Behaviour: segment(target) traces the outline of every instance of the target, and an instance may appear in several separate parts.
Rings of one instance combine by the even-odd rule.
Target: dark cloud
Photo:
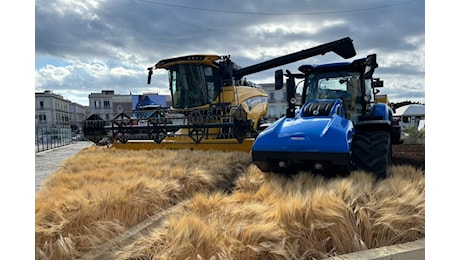
[[[99,92],[103,89],[114,89],[116,93],[152,91],[153,88],[168,91],[160,71],[154,86],[146,85],[146,68],[165,58],[194,53],[205,53],[231,56],[234,61],[242,66],[247,66],[282,55],[348,36],[353,39],[359,56],[377,52],[381,65],[378,72],[387,77],[386,81],[398,81],[399,85],[410,84],[399,75],[410,74],[424,77],[425,5],[424,0],[401,0],[364,2],[356,0],[300,1],[277,1],[273,0],[253,1],[215,1],[207,0],[191,3],[185,0],[169,1],[130,0],[126,1],[84,1],[36,0],[35,7],[36,92],[47,89],[73,94],[65,97],[87,104],[87,94],[76,96],[69,90],[81,89],[90,92]],[[337,61],[338,57],[330,54],[283,66],[295,71],[301,63],[316,63]],[[274,74],[272,70],[250,75],[253,81],[271,79]],[[44,60],[50,57],[54,60],[62,59],[62,65],[46,66]],[[424,94],[425,85],[422,79],[415,87]],[[403,90],[397,93],[389,93],[390,97],[398,98],[405,94]],[[104,69],[93,66],[99,62]]]

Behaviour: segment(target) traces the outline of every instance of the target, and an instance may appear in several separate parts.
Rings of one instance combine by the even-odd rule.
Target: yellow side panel
[[[383,94],[381,95],[376,95],[375,97],[375,101],[379,103],[384,103],[388,104],[388,100],[387,95]]]
[[[231,103],[232,105],[236,105],[235,102],[235,98],[234,87],[230,86],[226,86],[228,87],[222,87],[220,95],[221,101],[223,103]],[[217,98],[216,101],[217,103]]]
[[[240,101],[243,100],[245,100],[252,97],[261,96],[267,97],[268,96],[264,90],[259,88],[249,87],[243,87],[239,86],[241,87],[237,87],[238,97]]]

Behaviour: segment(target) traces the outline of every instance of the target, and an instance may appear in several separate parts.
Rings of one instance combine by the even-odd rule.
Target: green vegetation
[[[400,107],[412,104],[420,104],[425,105],[424,103],[409,101],[401,101],[403,102],[392,103],[390,104],[393,109],[396,109]]]
[[[403,130],[403,139],[405,144],[425,144],[425,128],[423,128],[420,130],[418,130],[416,126],[414,126]]]

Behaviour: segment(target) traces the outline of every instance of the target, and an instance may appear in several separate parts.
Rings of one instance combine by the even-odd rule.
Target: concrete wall
[[[364,260],[362,259],[371,260],[421,260],[425,259],[425,239],[421,239],[415,241],[391,246],[387,246],[379,248],[356,252],[348,254],[327,258],[324,259],[331,260]]]

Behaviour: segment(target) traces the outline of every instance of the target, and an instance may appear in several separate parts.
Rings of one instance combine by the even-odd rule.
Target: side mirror
[[[283,70],[276,70],[275,73],[275,90],[279,90],[283,88]]]
[[[366,61],[366,65],[364,73],[364,78],[367,79],[371,79],[374,72],[375,68],[379,67],[378,66],[376,59],[376,54],[370,54],[372,55],[368,55]]]
[[[150,67],[146,69],[149,71],[148,74],[147,84],[150,84],[151,82],[151,80],[153,72],[153,67]]]
[[[373,78],[372,80],[372,84],[373,88],[380,88],[384,86],[383,80],[380,80],[380,78]]]

